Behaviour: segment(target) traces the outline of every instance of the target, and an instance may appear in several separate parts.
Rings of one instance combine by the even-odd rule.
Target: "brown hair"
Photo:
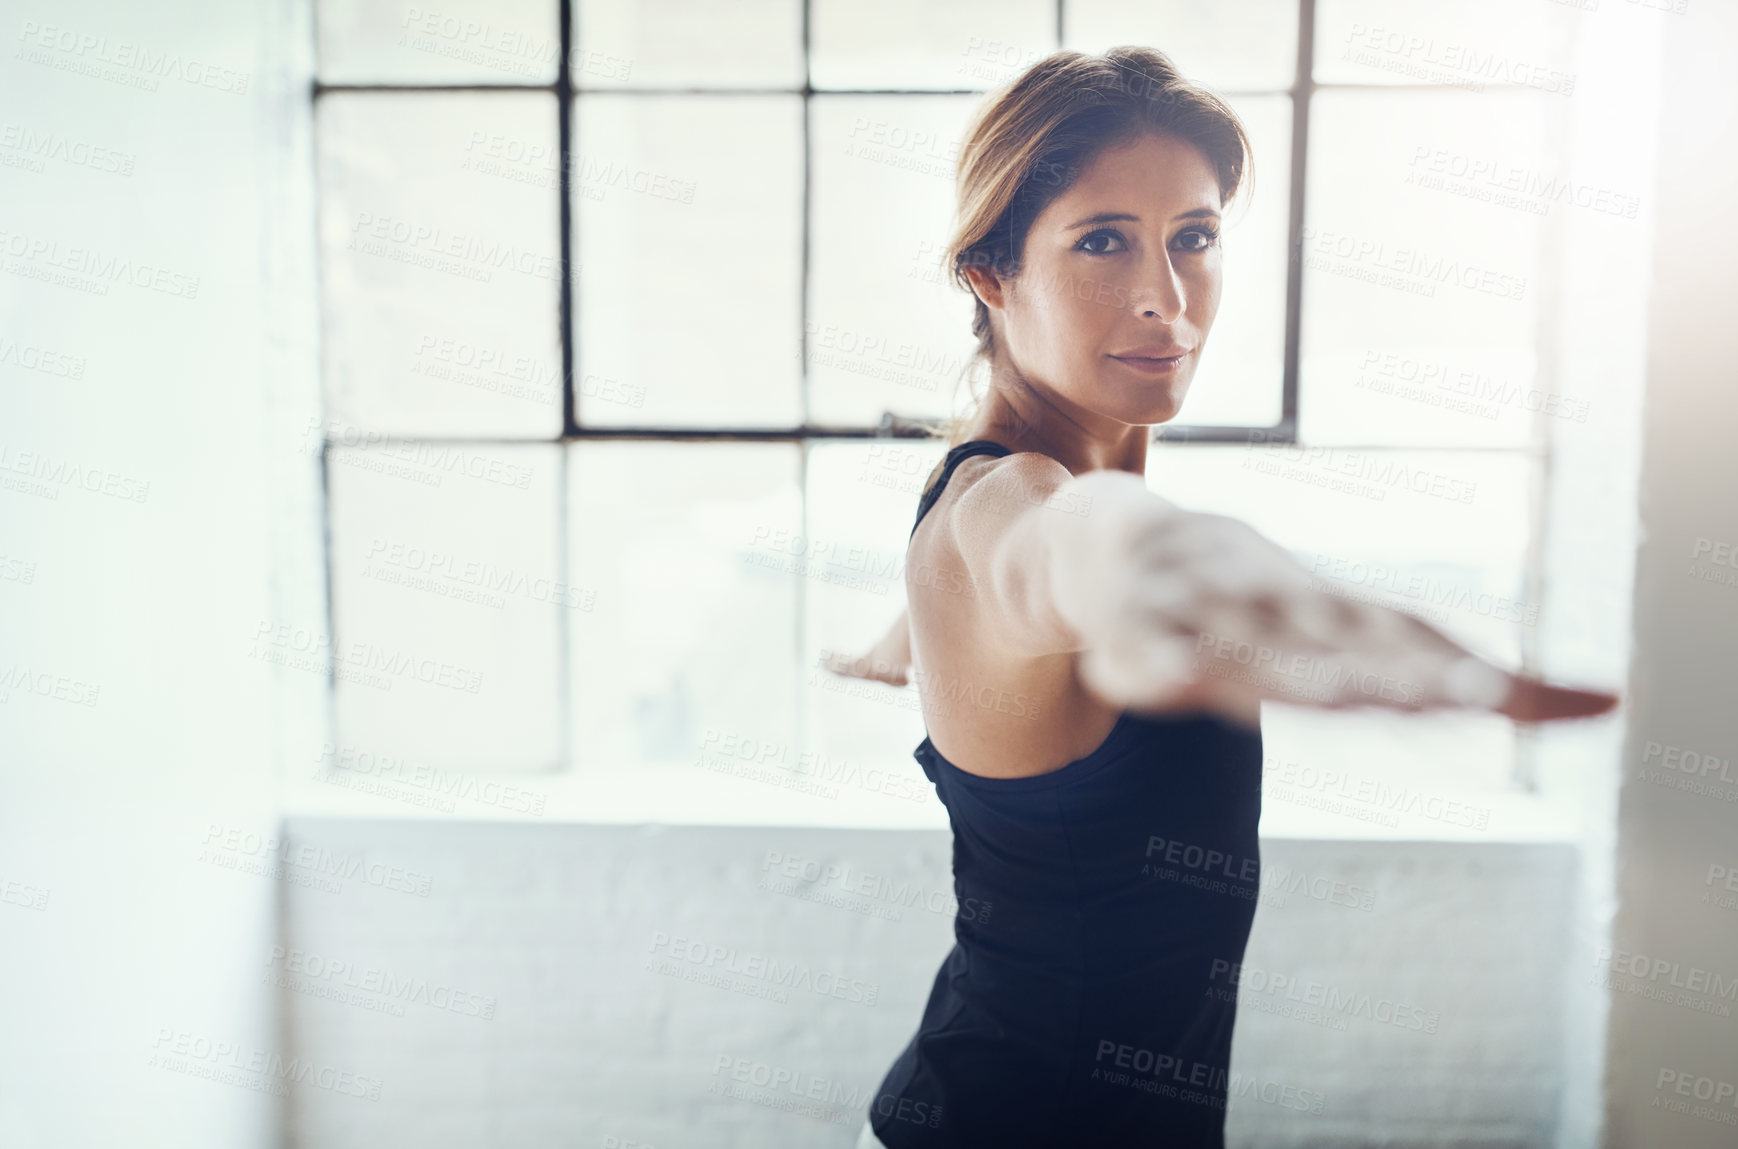
[[[990,93],[971,119],[959,154],[955,192],[955,229],[940,258],[952,283],[971,293],[965,267],[983,265],[1003,279],[1017,276],[1029,227],[1045,207],[1067,190],[1099,153],[1130,142],[1147,132],[1170,133],[1196,146],[1215,168],[1223,201],[1229,202],[1253,168],[1252,150],[1242,122],[1222,97],[1182,76],[1166,54],[1150,47],[1118,46],[1098,56],[1071,50],[1054,52]],[[978,347],[963,366],[954,388],[981,361],[991,361],[995,350],[988,306],[977,298],[972,328]],[[975,410],[952,420],[933,434],[957,446]]]

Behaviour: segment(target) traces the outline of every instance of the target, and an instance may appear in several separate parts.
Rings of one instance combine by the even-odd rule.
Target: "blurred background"
[[[0,110],[0,1146],[596,1146],[602,1149],[851,1145],[883,1072],[915,1027],[954,918],[947,817],[910,752],[924,734],[915,691],[829,676],[826,652],[867,650],[904,605],[903,553],[920,485],[944,448],[920,429],[965,405],[971,300],[940,275],[961,134],[983,94],[1055,50],[1154,45],[1233,103],[1254,137],[1254,183],[1226,221],[1224,302],[1186,407],[1150,452],[1149,485],[1181,504],[1246,518],[1346,595],[1408,609],[1508,666],[1625,694],[1612,717],[1532,732],[1498,719],[1265,710],[1264,889],[1243,977],[1227,1133],[1234,1146],[1729,1146],[1738,1144],[1738,719],[1731,704],[1738,626],[1733,300],[1737,12],[1716,0],[1147,0],[441,0],[21,1],[5,12]]]

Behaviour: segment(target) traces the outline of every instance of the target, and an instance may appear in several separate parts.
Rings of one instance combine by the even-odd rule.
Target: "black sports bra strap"
[[[922,493],[916,517],[911,530],[911,536],[925,514],[939,498],[953,471],[962,460],[975,455],[986,454],[1004,456],[1014,453],[1011,449],[993,441],[980,439],[963,442],[947,451],[941,474],[933,484]]]

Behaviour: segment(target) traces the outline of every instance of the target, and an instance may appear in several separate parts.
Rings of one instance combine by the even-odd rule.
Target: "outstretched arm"
[[[1504,670],[1409,614],[1333,592],[1333,582],[1312,575],[1282,548],[1239,519],[1183,509],[1148,490],[1142,477],[1121,471],[1095,471],[1072,477],[1059,463],[1035,453],[1020,453],[997,462],[953,503],[945,525],[1009,648],[1031,655],[1078,650],[1082,683],[1109,702],[1136,710],[1171,711],[1207,707],[1244,720],[1260,698],[1325,708],[1372,706],[1406,710],[1461,708],[1494,711],[1524,723],[1595,715],[1618,704],[1615,694],[1554,686]]]
[[[835,674],[872,679],[896,686],[907,685],[911,659],[909,617],[908,609],[902,609],[881,639],[864,655],[855,657],[835,651],[823,651],[823,664]]]

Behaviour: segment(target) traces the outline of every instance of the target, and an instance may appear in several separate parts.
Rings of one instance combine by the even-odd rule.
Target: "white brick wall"
[[[866,1101],[915,1026],[937,965],[951,943],[951,907],[902,906],[893,898],[845,897],[859,911],[763,887],[769,853],[849,868],[843,881],[810,883],[816,893],[871,875],[937,892],[949,889],[946,832],[295,820],[288,835],[341,865],[364,858],[369,866],[336,893],[288,885],[281,972],[298,980],[281,995],[292,1053],[381,1081],[378,1101],[300,1085],[290,1103],[295,1145],[333,1149],[379,1145],[704,1149],[851,1146]],[[1233,1069],[1275,1100],[1234,1100],[1229,1120],[1232,1144],[1248,1146],[1545,1146],[1556,1124],[1571,848],[1556,845],[1264,842],[1264,870],[1272,882],[1303,874],[1304,890],[1263,902],[1247,958],[1243,999],[1273,1004],[1317,982],[1341,994],[1402,1003],[1413,1026],[1436,1014],[1432,1033],[1341,1012],[1343,1029],[1247,1007],[1240,1020]],[[839,996],[793,988],[784,1002],[669,976],[644,967],[664,934],[812,967]],[[792,1083],[731,1097],[738,1058],[751,1079],[784,1070]],[[402,1003],[402,1017],[377,1008],[394,998],[388,975],[420,997],[425,984],[440,1004]],[[1370,910],[1338,903],[1321,878],[1370,891]],[[389,889],[390,869],[428,876],[428,895]],[[382,990],[348,1002],[314,994],[345,984]],[[1286,1085],[1301,1105],[1320,1092],[1323,1112],[1305,1114],[1277,1100]],[[1292,977],[1292,989],[1267,991],[1272,974]],[[810,1116],[777,1105],[818,1107]],[[492,1017],[472,1014],[493,998]]]

